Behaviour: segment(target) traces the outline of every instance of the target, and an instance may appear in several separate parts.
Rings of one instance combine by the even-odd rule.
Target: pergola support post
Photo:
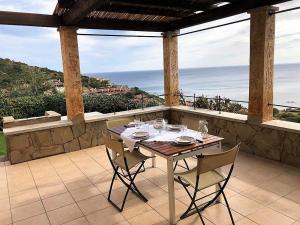
[[[250,29],[250,69],[249,92],[248,122],[262,123],[273,119],[273,80],[274,58],[275,21],[275,14],[269,14],[272,12],[276,11],[277,8],[270,6],[266,6],[250,11],[251,16]]]
[[[82,87],[80,69],[80,65],[78,45],[77,34],[77,29],[73,27],[60,27],[59,30],[60,36],[62,57],[64,77],[64,84],[66,100],[67,116],[69,120],[73,121],[84,120],[84,106],[82,94]]]
[[[167,32],[163,33],[163,49],[164,71],[164,85],[165,105],[168,106],[174,106],[179,105],[179,90],[178,57],[178,40],[177,36],[178,32]]]

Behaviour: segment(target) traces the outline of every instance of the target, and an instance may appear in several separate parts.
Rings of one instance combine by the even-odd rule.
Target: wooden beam
[[[172,32],[165,32],[163,35],[163,49],[164,71],[164,85],[165,101],[165,105],[168,106],[174,106],[179,105],[179,90],[178,57],[178,40],[177,36],[173,36],[178,33]]]
[[[59,29],[60,35],[62,56],[64,77],[64,83],[66,100],[67,112],[68,119],[72,121],[84,120],[84,107],[82,93],[82,89],[80,67],[79,54],[77,36],[77,32],[76,28],[68,27],[60,27]]]
[[[175,21],[171,24],[169,29],[171,30],[175,30],[182,29],[188,27],[205,23],[232,16],[246,12],[252,9],[268,5],[277,4],[289,1],[292,1],[290,0],[263,0],[265,1],[257,0],[245,0],[229,4],[222,6],[203,12],[196,15],[189,16],[179,20]]]
[[[128,20],[108,19],[84,19],[76,25],[78,28],[85,29],[98,29],[119,30],[140,31],[162,32],[166,31],[168,23],[159,22],[139,21]]]
[[[273,78],[274,56],[275,23],[275,14],[270,15],[269,13],[274,11],[274,8],[267,6],[251,11],[250,36],[250,70],[249,93],[248,122],[260,123],[274,119],[273,118],[273,106],[269,104],[273,104]]]
[[[52,15],[36,14],[28,13],[14,12],[0,11],[0,24],[5,25],[16,25],[27,26],[48,27],[58,27],[61,25],[60,18],[57,16]]]
[[[63,16],[63,21],[65,25],[75,25],[82,20],[90,13],[101,6],[106,4],[109,3],[109,0],[79,0],[74,3],[69,12],[68,12],[64,15]]]

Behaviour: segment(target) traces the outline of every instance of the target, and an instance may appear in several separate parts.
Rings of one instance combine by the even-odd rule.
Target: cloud
[[[79,44],[81,63],[81,71],[85,73],[96,72],[143,70],[162,69],[163,65],[162,39],[156,38],[132,38],[79,36]],[[204,67],[238,65],[244,65],[249,63],[249,36],[250,30],[249,21],[180,37],[179,38],[179,64],[180,68],[192,67]],[[23,27],[13,26],[0,26],[0,57],[7,57],[33,65],[48,67],[53,69],[62,70],[59,35],[56,29]],[[275,59],[276,63],[281,63],[300,62],[300,28],[299,24],[300,20],[300,10],[276,15],[276,34]],[[0,0],[0,4],[1,10],[19,11],[52,14],[56,3],[56,0],[20,0],[16,1],[4,0]],[[250,16],[245,13],[240,15],[192,27],[181,31],[181,33],[249,17]],[[144,32],[113,31],[101,30],[97,31],[93,30],[79,30],[80,33],[134,34],[151,34],[160,35],[160,33]],[[281,9],[299,6],[300,0],[279,5]]]

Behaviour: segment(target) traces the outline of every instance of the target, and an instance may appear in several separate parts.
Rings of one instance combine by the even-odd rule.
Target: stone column
[[[275,15],[269,13],[275,11],[276,7],[266,6],[254,10],[250,12],[251,16],[250,29],[250,69],[249,92],[248,122],[260,123],[274,119],[273,118],[273,106],[268,104],[273,104],[273,78],[274,56],[275,21]]]
[[[69,120],[73,121],[75,120],[84,120],[84,106],[82,94],[82,89],[80,69],[80,64],[78,47],[77,34],[77,29],[73,27],[60,27],[59,30],[60,34],[61,48],[63,65],[64,79],[64,83],[66,99],[67,115]]]
[[[164,85],[165,101],[165,105],[168,106],[174,106],[179,105],[179,95],[178,97],[179,89],[178,64],[178,41],[177,36],[173,36],[178,34],[176,33],[178,32],[167,32],[163,33],[163,49],[164,71]]]

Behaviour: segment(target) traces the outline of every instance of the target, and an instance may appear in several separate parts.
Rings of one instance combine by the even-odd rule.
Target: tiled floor
[[[0,164],[0,225],[14,224],[19,225],[57,225],[61,224],[72,225],[95,225],[130,224],[134,225],[167,224],[168,212],[168,202],[166,172],[166,163],[164,159],[157,158],[157,168],[151,168],[149,163],[146,172],[138,175],[137,184],[149,200],[146,204],[130,193],[123,213],[118,213],[106,200],[112,174],[112,170],[107,159],[103,146],[85,150],[51,157],[11,166],[7,163]],[[237,225],[300,225],[300,170],[292,167],[246,154],[241,152],[238,157],[234,174],[226,190],[233,213]],[[208,208],[203,214],[207,225],[226,225],[231,223],[226,209],[222,203]],[[176,184],[176,215],[179,216],[186,209],[189,199],[181,186]],[[125,189],[117,179],[112,198],[119,203],[122,198]],[[178,222],[178,224],[201,224],[199,217],[195,215]]]

